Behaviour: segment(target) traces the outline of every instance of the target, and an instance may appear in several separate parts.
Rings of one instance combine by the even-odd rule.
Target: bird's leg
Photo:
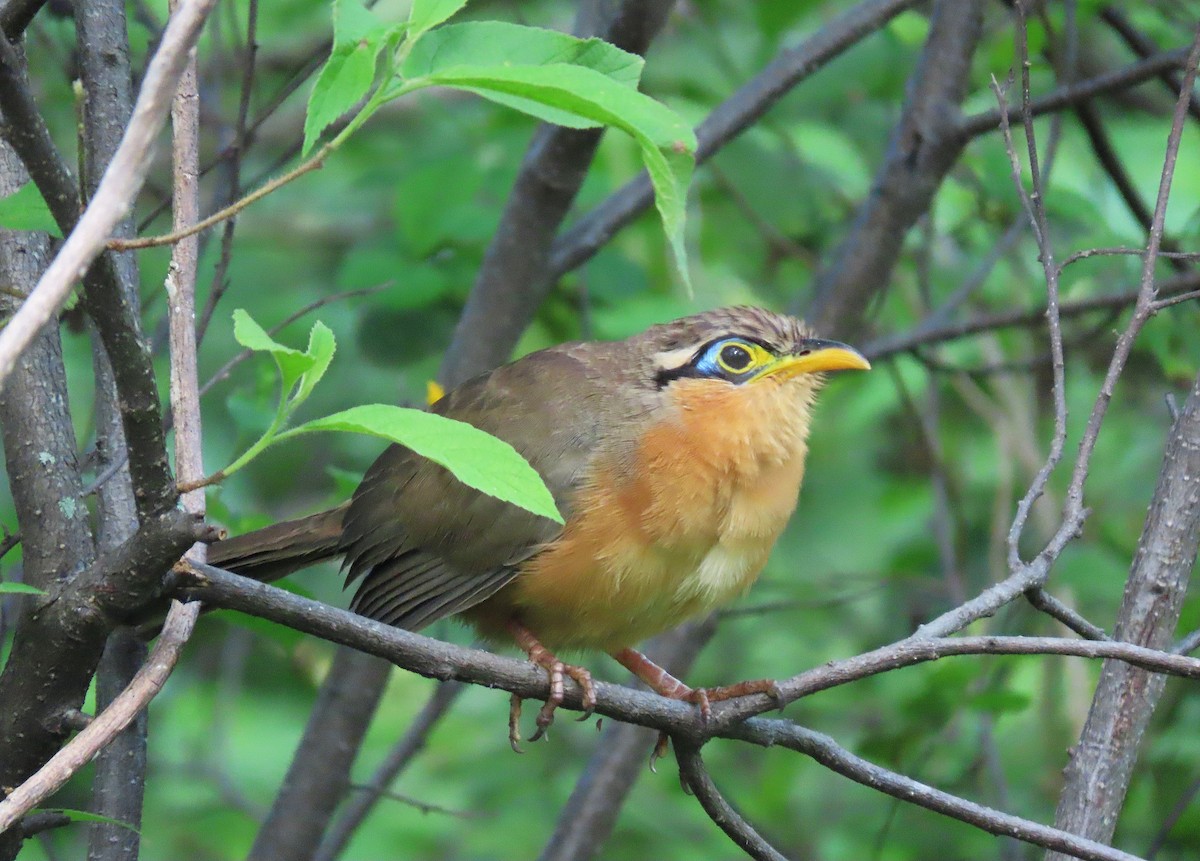
[[[715,688],[691,688],[635,649],[629,648],[611,654],[614,658],[662,696],[698,704],[703,721],[711,716],[711,703],[759,693],[766,694],[782,706],[782,693],[774,680],[768,679],[751,680]]]
[[[635,649],[627,648],[610,655],[655,691],[665,697],[692,703],[698,706],[702,722],[707,722],[711,715],[711,703],[759,693],[765,693],[782,706],[782,693],[774,680],[766,679],[745,681],[732,685],[715,688],[691,688]],[[655,760],[665,755],[667,746],[667,735],[661,732],[650,762],[652,769]]]
[[[571,678],[581,687],[583,712],[581,720],[590,716],[597,704],[590,671],[582,667],[564,663],[542,645],[534,633],[516,620],[510,620],[506,626],[517,644],[528,656],[531,661],[546,670],[550,686],[550,692],[536,719],[537,730],[528,740],[536,741],[543,737],[554,718],[554,712],[564,699],[564,675]],[[519,744],[520,736],[518,725],[521,711],[521,698],[514,694],[511,701],[509,728],[510,741],[515,751],[520,752]]]

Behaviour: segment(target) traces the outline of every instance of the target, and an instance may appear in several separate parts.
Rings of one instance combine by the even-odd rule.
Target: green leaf
[[[55,236],[61,236],[58,226],[47,205],[34,183],[28,182],[15,192],[0,200],[0,227],[11,230],[45,232]]]
[[[302,155],[307,156],[324,129],[352,108],[367,94],[374,79],[379,45],[368,42],[363,42],[350,49],[336,49],[322,69],[315,83],[309,100],[305,119]]]
[[[408,26],[409,39],[414,45],[425,32],[451,17],[467,4],[468,0],[413,0]]]
[[[140,830],[127,822],[87,811],[67,808],[38,808],[42,812],[64,814],[74,821],[104,823],[118,826],[129,830],[140,835]]]
[[[236,341],[245,348],[257,352],[267,352],[274,353],[278,351],[297,352],[277,342],[243,309],[239,308],[234,310],[232,315],[234,324],[233,333]]]
[[[43,595],[47,594],[45,591],[23,583],[5,582],[0,582],[0,594],[26,594]]]
[[[537,66],[561,63],[590,68],[631,89],[636,89],[644,66],[643,59],[597,38],[582,39],[557,31],[498,21],[481,21],[448,25],[428,34],[413,47],[401,70],[406,78],[424,77],[454,66],[501,66],[510,65]]]
[[[507,443],[468,424],[424,411],[379,404],[356,407],[309,422],[288,432],[280,437],[318,431],[346,431],[374,435],[400,444],[448,469],[459,481],[482,492],[557,522],[563,522],[552,497],[541,477],[518,452]]]
[[[384,38],[390,28],[380,20],[358,0],[334,0],[333,9],[334,44],[335,52],[337,48],[351,48],[362,42],[378,43]]]
[[[334,355],[336,344],[332,331],[321,322],[315,323],[310,333],[308,349],[303,352],[278,343],[243,309],[236,309],[233,313],[235,340],[245,348],[258,352],[269,352],[275,360],[281,375],[281,384],[283,395],[293,409],[307,399],[316,383],[323,377]]]
[[[553,64],[542,66],[460,66],[442,69],[426,77],[407,82],[407,90],[430,85],[443,85],[467,90],[546,120],[575,128],[599,124],[610,125],[625,131],[637,141],[655,192],[656,205],[670,244],[679,276],[690,291],[684,235],[686,193],[694,164],[695,135],[685,121],[666,106],[589,68],[564,64]]]
[[[319,73],[309,98],[305,119],[302,155],[307,155],[325,128],[355,106],[368,92],[374,80],[378,56],[388,39],[391,29],[380,21],[357,0],[335,0],[333,11],[334,43],[331,55]]]
[[[312,362],[309,368],[301,377],[298,389],[292,399],[293,405],[298,405],[308,398],[315,386],[327,371],[336,350],[336,342],[332,331],[324,324],[317,321],[310,331],[309,342],[305,355]]]

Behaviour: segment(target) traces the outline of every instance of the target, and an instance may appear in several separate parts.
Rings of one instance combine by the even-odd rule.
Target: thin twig
[[[172,96],[188,55],[215,0],[184,0],[169,22],[160,46],[149,64],[130,124],[91,201],[74,229],[27,299],[0,332],[0,387],[6,381],[18,358],[40,330],[62,306],[79,276],[103,249],[114,228],[128,210],[143,184],[151,161],[147,155],[166,118]]]
[[[199,603],[182,604],[174,601],[160,635],[146,662],[128,687],[86,728],[61,749],[41,768],[0,802],[0,832],[5,831],[46,798],[55,792],[73,775],[90,762],[95,755],[136,717],[162,689],[191,633],[200,609]]]
[[[1033,308],[1012,310],[982,316],[962,322],[928,327],[923,323],[904,334],[877,339],[863,347],[863,353],[874,362],[916,349],[1002,329],[1018,327],[1030,328],[1044,325],[1046,314],[1045,305]],[[1082,316],[1090,313],[1123,309],[1135,304],[1140,293],[1139,288],[1118,293],[1093,297],[1060,304],[1060,320]],[[1200,272],[1193,272],[1164,279],[1156,287],[1156,296],[1172,297],[1191,292],[1200,284]]]
[[[1062,830],[1023,819],[947,793],[872,763],[846,750],[825,734],[779,721],[772,721],[769,733],[757,733],[758,726],[751,722],[729,735],[749,741],[763,739],[767,744],[777,745],[805,754],[831,770],[861,784],[899,799],[975,826],[989,833],[1016,838],[1024,842],[1068,853],[1086,861],[1141,861],[1136,856]]]
[[[193,236],[226,219],[232,217],[251,204],[304,175],[323,166],[324,160],[335,147],[333,141],[321,147],[316,154],[300,165],[288,172],[272,180],[230,205],[195,223],[159,236],[143,237],[132,239],[113,239],[108,242],[108,247],[113,250],[141,249],[173,244],[187,237]]]
[[[429,733],[466,687],[452,682],[439,684],[423,708],[374,773],[368,785],[356,788],[362,790],[346,803],[346,808],[332,825],[312,861],[336,861],[359,827],[375,807],[380,797],[387,795],[388,788],[426,744]]]
[[[1007,562],[1011,574],[1017,574],[1026,569],[1019,550],[1019,542],[1034,504],[1042,495],[1051,475],[1063,457],[1067,430],[1067,412],[1065,388],[1065,368],[1059,307],[1059,269],[1055,264],[1044,203],[1044,189],[1039,165],[1037,144],[1030,107],[1031,101],[1027,28],[1023,0],[1017,0],[1013,7],[1017,18],[1015,30],[1018,59],[1021,65],[1021,103],[1032,190],[1027,194],[1021,179],[1021,166],[1013,146],[1005,93],[992,81],[1001,110],[1001,130],[1013,173],[1014,183],[1031,225],[1045,276],[1047,291],[1047,321],[1052,359],[1052,388],[1054,408],[1054,430],[1048,455],[1018,505],[1007,539]]]
[[[229,172],[227,200],[235,202],[241,194],[241,168],[249,141],[247,122],[256,69],[258,0],[250,0],[247,13],[247,28],[244,53],[241,91],[234,134],[234,140],[228,155]],[[231,260],[236,219],[232,218],[225,223],[222,235],[219,259],[213,275],[207,301],[197,327],[197,344],[202,343],[217,305],[227,288],[226,277]]]
[[[1031,605],[1060,622],[1081,636],[1091,640],[1107,640],[1111,639],[1103,629],[1088,620],[1075,610],[1042,588],[1038,587],[1025,592],[1025,596]]]

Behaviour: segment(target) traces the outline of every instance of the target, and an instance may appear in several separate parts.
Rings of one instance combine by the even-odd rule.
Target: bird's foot
[[[565,663],[544,647],[532,632],[514,620],[509,623],[509,629],[517,643],[526,653],[531,661],[546,670],[549,680],[550,692],[535,721],[537,728],[529,740],[536,741],[546,736],[546,731],[553,722],[556,709],[563,703],[565,695],[564,676],[572,679],[580,686],[583,711],[579,720],[586,720],[593,712],[596,705],[596,697],[591,675],[586,668]],[[521,713],[521,698],[514,693],[510,701],[509,730],[510,743],[516,752],[521,752],[519,721]]]
[[[698,705],[703,719],[706,723],[711,715],[711,704],[754,694],[766,694],[780,710],[786,705],[784,695],[777,682],[771,679],[746,680],[745,681],[722,687],[689,689],[689,693],[679,698]]]
[[[619,662],[659,694],[666,697],[692,703],[698,707],[702,724],[707,724],[711,716],[712,703],[760,693],[768,695],[781,709],[785,704],[783,694],[775,681],[770,679],[753,680],[715,688],[691,688],[635,649],[625,649],[612,655]],[[655,770],[656,761],[666,755],[669,740],[665,731],[660,733],[649,763],[651,770]]]

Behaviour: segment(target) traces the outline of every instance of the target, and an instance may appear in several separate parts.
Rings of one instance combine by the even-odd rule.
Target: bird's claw
[[[669,749],[669,735],[664,731],[660,731],[654,747],[652,750],[648,763],[649,769],[652,773],[657,773],[657,762],[666,756]]]
[[[534,742],[547,737],[547,731],[554,721],[555,712],[565,699],[564,677],[569,677],[577,683],[581,690],[581,704],[583,712],[579,720],[586,720],[594,711],[597,703],[595,691],[590,672],[586,668],[564,663],[543,650],[542,654],[537,656],[531,655],[532,660],[547,671],[550,689],[549,695],[539,711],[535,721],[536,729],[528,740]],[[521,699],[514,693],[510,706],[509,733],[510,743],[515,751],[521,752],[519,722],[521,711]]]
[[[521,739],[519,726],[522,709],[522,698],[515,693],[510,696],[509,725],[509,743],[515,753],[522,754],[525,752],[520,745]]]

